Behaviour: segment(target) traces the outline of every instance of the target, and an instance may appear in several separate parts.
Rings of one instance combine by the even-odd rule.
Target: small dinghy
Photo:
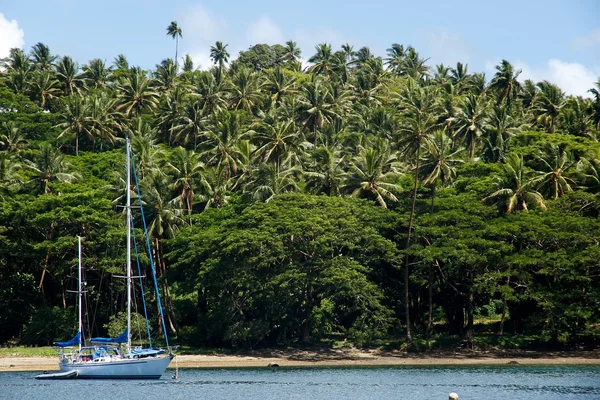
[[[44,373],[40,375],[35,376],[35,379],[67,379],[74,378],[78,375],[76,370],[72,370],[72,371],[63,372],[49,373]]]

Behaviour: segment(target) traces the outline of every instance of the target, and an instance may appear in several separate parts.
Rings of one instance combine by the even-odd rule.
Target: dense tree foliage
[[[179,26],[173,20],[166,31],[175,41],[175,58],[163,60],[150,71],[130,65],[125,55],[117,55],[111,65],[97,58],[81,64],[67,56],[57,56],[41,42],[28,51],[13,48],[0,67],[0,341],[41,345],[72,333],[75,319],[74,298],[77,235],[84,237],[84,261],[87,286],[86,321],[94,335],[117,331],[125,299],[122,282],[125,237],[122,210],[124,191],[124,140],[131,139],[141,196],[169,328],[179,341],[194,346],[261,346],[311,342],[338,336],[366,346],[380,339],[453,336],[470,348],[478,338],[477,321],[486,321],[496,335],[529,335],[532,344],[569,346],[594,345],[599,335],[600,269],[600,144],[600,81],[590,84],[590,98],[567,96],[554,82],[519,81],[520,71],[503,59],[490,81],[464,64],[431,66],[412,46],[393,44],[382,59],[365,47],[317,45],[303,69],[297,44],[254,45],[233,58],[222,41],[209,48],[214,67],[196,71],[189,55],[178,61]],[[135,212],[136,238],[141,241],[142,216]],[[156,307],[148,308],[153,321],[159,321]],[[144,288],[146,297],[155,302],[154,292]],[[139,274],[150,274],[145,261]]]

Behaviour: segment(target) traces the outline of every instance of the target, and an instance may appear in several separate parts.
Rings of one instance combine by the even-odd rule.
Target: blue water
[[[180,369],[179,380],[171,380],[172,370],[168,370],[163,378],[155,381],[83,380],[66,380],[44,381],[34,380],[35,372],[0,372],[0,399],[48,400],[53,399],[106,399],[117,400],[140,399],[165,399],[169,400],[186,399],[257,399],[264,400],[287,399],[325,399],[329,400],[362,399],[374,400],[383,399],[409,399],[446,400],[450,392],[458,392],[460,400],[474,399],[505,400],[600,399],[600,366],[524,366],[462,367],[394,367],[360,368],[196,369]]]

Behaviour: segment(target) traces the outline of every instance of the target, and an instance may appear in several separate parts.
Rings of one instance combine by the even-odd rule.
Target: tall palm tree
[[[188,214],[191,215],[194,202],[194,182],[202,178],[204,165],[200,160],[199,155],[193,151],[189,151],[181,147],[176,147],[173,151],[167,164],[168,174],[173,177],[172,186],[178,194],[174,201],[178,202],[180,208],[185,208]]]
[[[339,117],[335,110],[333,102],[332,89],[331,85],[327,82],[317,77],[313,77],[309,82],[305,83],[302,87],[300,95],[298,98],[298,116],[301,122],[313,135],[313,139],[316,143],[317,135],[317,131],[321,129],[326,125],[331,123],[335,118]]]
[[[557,199],[566,193],[572,191],[572,186],[576,182],[568,175],[576,165],[576,161],[572,154],[568,153],[565,149],[555,145],[549,144],[540,153],[537,159],[541,164],[541,171],[536,171],[538,175],[537,188],[541,194]]]
[[[537,86],[540,90],[535,99],[533,110],[536,122],[543,125],[547,129],[549,133],[554,133],[556,121],[561,111],[564,104],[564,94],[558,86],[547,81],[538,82]]]
[[[506,60],[502,60],[500,64],[495,67],[497,71],[490,83],[490,88],[497,91],[498,95],[498,103],[505,101],[509,110],[513,101],[516,99],[519,93],[521,86],[517,79],[521,71],[520,69],[515,71],[514,67]]]
[[[204,153],[206,159],[209,166],[215,165],[223,171],[226,182],[224,183],[229,184],[230,179],[236,174],[241,164],[237,146],[239,142],[246,134],[248,130],[241,118],[240,113],[226,111],[214,117],[215,119],[206,132],[206,140],[203,144],[207,149]]]
[[[91,135],[91,125],[89,115],[89,107],[85,97],[78,95],[74,95],[66,98],[61,111],[60,116],[63,121],[55,126],[62,130],[56,139],[61,139],[67,136],[75,136],[75,149],[76,155],[78,155],[79,145],[79,139],[82,134]]]
[[[468,64],[464,64],[460,62],[457,62],[456,67],[450,69],[450,76],[452,83],[456,89],[459,94],[465,93],[468,89],[470,85],[472,80],[472,76],[468,72]]]
[[[453,145],[452,140],[448,134],[442,130],[436,130],[427,142],[426,150],[421,167],[422,172],[425,176],[422,181],[422,185],[431,185],[432,195],[431,209],[433,213],[437,182],[440,181],[444,184],[450,183],[456,175],[456,166],[464,161],[459,156],[463,149]]]
[[[587,91],[594,96],[593,100],[592,113],[592,118],[595,129],[600,129],[600,78],[598,78],[597,82],[594,83],[595,87]]]
[[[23,178],[21,174],[22,164],[14,160],[14,158],[9,154],[5,152],[0,152],[0,199],[2,199],[6,196],[10,196],[11,191],[19,188],[23,182]]]
[[[15,155],[20,156],[20,152],[26,147],[27,143],[26,136],[24,132],[12,121],[5,121],[0,124],[0,146],[2,146],[2,150],[4,150]]]
[[[405,105],[400,126],[400,137],[398,143],[400,151],[404,158],[414,164],[414,183],[411,200],[411,209],[409,217],[407,237],[405,246],[406,250],[410,245],[419,179],[421,152],[423,145],[429,143],[430,135],[439,125],[439,119],[436,113],[437,104],[436,100],[437,94],[435,87],[421,87],[415,79],[410,79],[406,88],[402,94],[401,99]],[[404,274],[406,323],[406,338],[408,342],[412,341],[410,322],[409,293],[409,255],[407,251],[405,258]]]
[[[103,60],[97,58],[90,60],[88,64],[82,67],[83,73],[83,77],[85,84],[87,88],[104,88],[110,79],[111,75],[111,68],[108,68]]]
[[[222,41],[216,41],[215,45],[210,47],[210,56],[213,61],[215,65],[218,65],[220,74],[222,74],[223,69],[225,65],[229,60],[230,55],[226,49],[228,44],[223,45]]]
[[[47,109],[48,101],[55,99],[60,95],[59,83],[52,72],[45,70],[35,71],[33,75],[30,90],[34,99],[35,99],[41,108]]]
[[[155,81],[156,85],[162,94],[163,93],[173,89],[177,82],[177,67],[171,59],[164,59],[159,66],[158,64],[153,74]]]
[[[72,182],[80,178],[79,173],[68,173],[69,165],[64,159],[64,155],[59,150],[55,148],[48,142],[44,142],[40,146],[39,150],[35,157],[34,161],[27,160],[26,162],[31,172],[30,176],[31,178],[28,183],[34,184],[41,193],[47,194],[52,192],[51,184],[54,182]]]
[[[178,39],[183,36],[182,35],[182,31],[180,27],[178,25],[176,21],[172,21],[166,29],[167,31],[167,36],[171,36],[176,42],[176,46],[174,62],[175,66],[175,71],[177,71],[178,61]]]
[[[200,78],[197,83],[193,93],[205,114],[208,115],[218,114],[227,108],[227,86],[224,81],[219,79],[210,71],[201,72]]]
[[[389,69],[393,74],[397,75],[401,75],[403,70],[404,64],[404,60],[406,53],[404,46],[397,43],[393,43],[391,47],[386,50],[388,56],[386,59],[386,63]]]
[[[509,112],[507,105],[499,105],[497,104],[492,107],[492,111],[489,115],[487,122],[483,140],[484,148],[483,156],[487,162],[503,162],[508,149],[511,138],[520,133],[523,127],[519,118],[513,117]]]
[[[57,58],[57,56],[53,55],[50,50],[48,46],[40,42],[38,42],[33,46],[30,54],[32,65],[35,70],[42,71],[50,71],[54,65]]]
[[[513,213],[520,210],[527,211],[530,204],[539,207],[544,211],[546,208],[542,194],[535,190],[540,181],[539,177],[531,177],[527,170],[521,155],[512,153],[507,156],[504,166],[507,176],[498,183],[502,187],[482,200],[484,202],[492,202],[502,206],[505,212],[509,213]]]
[[[488,118],[488,104],[485,97],[469,94],[464,100],[457,111],[455,126],[455,137],[462,142],[469,151],[469,157],[472,161],[475,156],[475,152],[477,145],[481,142],[486,130]]]
[[[323,193],[329,196],[339,196],[341,192],[342,186],[346,180],[348,175],[346,171],[347,163],[340,148],[334,144],[329,146],[325,145],[314,149],[311,154],[313,161],[303,173],[305,177],[307,191],[311,193],[318,194]]]
[[[300,137],[297,132],[295,124],[293,120],[284,121],[277,119],[270,123],[266,122],[261,123],[256,129],[256,134],[253,139],[257,143],[257,147],[256,151],[257,155],[261,156],[263,162],[267,163],[272,160],[276,171],[280,170],[283,162],[288,156],[295,157],[300,145],[299,141]]]
[[[266,75],[262,87],[271,94],[271,100],[278,106],[284,96],[298,93],[296,86],[296,75],[287,74],[284,69],[278,66],[273,69],[266,71]]]
[[[8,79],[7,84],[13,91],[19,93],[24,93],[29,89],[31,70],[31,61],[22,49],[12,48],[7,58],[0,60],[0,65],[5,67]]]
[[[390,152],[389,143],[382,139],[376,146],[362,150],[355,159],[350,162],[347,179],[343,187],[343,191],[351,194],[356,197],[365,197],[374,200],[382,207],[387,208],[387,201],[397,202],[398,200],[395,194],[401,192],[401,186],[394,182],[400,175],[398,159],[395,155]]]
[[[285,48],[285,52],[283,56],[281,56],[280,61],[291,62],[295,62],[300,58],[301,54],[301,49],[298,47],[296,42],[290,40],[286,42],[284,48]]]
[[[127,117],[139,117],[144,110],[155,110],[159,101],[159,95],[152,87],[152,83],[141,69],[133,68],[118,86],[119,92],[119,110],[124,112]]]
[[[331,45],[325,43],[321,43],[315,47],[316,51],[314,55],[309,58],[309,62],[314,64],[308,68],[308,72],[317,75],[324,75],[325,77],[329,77],[332,71],[331,66],[333,54],[332,50]]]
[[[231,107],[234,111],[240,109],[246,111],[251,114],[253,109],[260,104],[261,96],[261,91],[258,79],[258,74],[247,68],[242,68],[235,72],[231,79],[231,85],[229,89],[230,95]]]
[[[278,168],[274,165],[262,163],[258,167],[244,187],[244,192],[250,194],[253,200],[257,201],[268,202],[276,195],[288,192],[293,192],[298,190],[298,181],[297,176],[299,172],[298,168],[294,167],[285,168],[285,169]]]
[[[64,56],[57,62],[56,67],[56,75],[58,80],[63,88],[65,96],[72,95],[79,90],[81,86],[82,80],[79,74],[79,68],[76,62],[74,62],[72,58],[67,56]]]
[[[171,130],[174,134],[176,140],[186,146],[193,141],[194,150],[198,149],[198,143],[199,139],[203,134],[206,125],[208,121],[201,107],[200,103],[196,102],[187,102],[183,107],[178,117],[178,119],[172,127]]]

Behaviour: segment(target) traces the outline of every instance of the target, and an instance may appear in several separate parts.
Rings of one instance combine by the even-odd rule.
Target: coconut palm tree
[[[547,81],[543,81],[538,83],[539,92],[536,97],[533,106],[533,113],[535,118],[535,122],[542,125],[547,129],[549,133],[554,133],[556,121],[560,114],[564,103],[564,94],[558,86]]]
[[[592,115],[592,119],[595,129],[600,130],[600,79],[599,77],[596,83],[595,81],[595,87],[587,91],[593,95]]]
[[[256,153],[262,160],[265,163],[272,161],[275,166],[275,171],[280,171],[283,161],[290,157],[297,158],[297,154],[300,143],[300,136],[297,131],[294,121],[292,120],[283,121],[279,119],[275,119],[271,121],[260,123],[255,130],[256,132],[253,139],[257,146]],[[291,164],[298,164],[297,162]]]
[[[500,180],[499,185],[502,187],[482,200],[484,202],[490,202],[502,206],[503,210],[508,213],[513,213],[521,210],[528,211],[529,205],[537,206],[544,210],[546,209],[543,196],[535,189],[540,182],[540,178],[535,176],[531,177],[529,172],[526,168],[522,156],[511,152],[506,158],[504,166],[506,173],[506,177]]]
[[[397,157],[391,153],[389,144],[385,139],[380,139],[374,147],[370,147],[361,151],[354,160],[350,161],[347,179],[343,186],[342,191],[356,197],[365,197],[375,201],[382,207],[387,208],[387,201],[397,202],[398,200],[395,194],[401,191],[401,186],[394,182],[400,175],[399,165]]]
[[[298,180],[299,170],[296,166],[282,169],[271,164],[261,163],[251,177],[244,187],[244,192],[250,195],[252,199],[256,201],[267,202],[271,200],[276,195],[289,192],[293,192],[298,190]]]
[[[454,146],[450,137],[447,133],[442,130],[437,130],[431,136],[426,145],[426,149],[421,166],[424,177],[422,181],[422,185],[430,185],[432,192],[431,213],[434,209],[435,196],[437,184],[440,180],[444,185],[449,183],[456,177],[456,166],[464,162],[459,156],[464,149]]]
[[[310,131],[313,135],[313,139],[316,143],[317,135],[317,131],[321,129],[326,125],[331,123],[335,118],[339,117],[335,110],[333,102],[332,87],[328,82],[324,81],[320,78],[314,76],[311,80],[303,85],[298,100],[298,116],[302,125]]]
[[[321,146],[313,150],[311,154],[313,161],[303,173],[306,183],[306,189],[309,193],[318,194],[324,193],[329,196],[340,196],[342,187],[348,176],[347,171],[347,163],[340,148],[334,144],[328,146],[327,145]]]
[[[488,162],[503,162],[508,149],[511,138],[520,133],[523,127],[519,119],[512,116],[509,112],[507,105],[499,105],[497,104],[493,106],[486,124],[483,140],[483,145],[484,149],[483,154],[484,159]]]
[[[24,93],[29,89],[31,70],[31,61],[22,49],[12,48],[8,57],[4,59],[0,60],[0,66],[4,66],[8,78],[7,85],[14,91],[18,93]]]
[[[33,69],[40,71],[50,71],[54,65],[57,58],[57,56],[53,55],[50,50],[48,46],[38,41],[32,48],[30,55],[31,60]]]
[[[576,165],[576,161],[571,153],[569,153],[563,148],[556,145],[548,144],[540,154],[537,159],[541,164],[541,169],[536,172],[538,176],[537,190],[543,195],[556,199],[568,192],[572,191],[572,185],[575,185],[575,181],[568,176],[572,171]]]
[[[78,95],[75,95],[65,98],[61,112],[60,117],[63,121],[56,125],[56,127],[62,130],[57,139],[74,136],[75,138],[75,149],[76,155],[78,155],[79,145],[79,139],[81,135],[91,135],[91,123],[89,113],[89,107],[85,97]]]
[[[73,61],[73,59],[67,56],[64,56],[57,62],[56,67],[56,76],[62,87],[65,95],[72,95],[79,90],[82,85],[82,80],[79,74],[79,68],[76,62]]]
[[[401,95],[401,100],[404,104],[404,108],[400,126],[400,136],[398,143],[400,154],[414,165],[414,183],[411,200],[411,211],[409,217],[407,237],[405,247],[409,247],[412,232],[419,177],[421,154],[422,147],[429,142],[431,133],[439,127],[439,118],[436,114],[437,104],[437,92],[435,86],[421,87],[415,79],[410,79],[405,89]],[[409,301],[409,255],[407,251],[405,258],[404,279],[405,288],[406,338],[408,342],[412,341],[410,324]]]
[[[82,67],[83,73],[82,77],[87,88],[104,88],[110,79],[111,75],[111,68],[107,68],[105,62],[102,60],[97,58],[90,60],[88,64]]]
[[[404,59],[406,55],[406,52],[403,45],[398,44],[394,43],[391,47],[386,50],[388,56],[386,59],[386,63],[389,69],[393,74],[397,75],[401,75],[403,71],[404,63]]]
[[[177,73],[178,59],[178,39],[183,36],[182,35],[182,31],[180,27],[178,25],[176,21],[172,21],[166,29],[167,31],[167,36],[171,36],[176,42],[175,59],[174,57],[175,70]]]
[[[509,110],[510,110],[512,102],[516,99],[522,86],[517,79],[521,71],[520,69],[516,70],[514,68],[507,60],[502,60],[500,64],[495,67],[497,71],[490,83],[490,89],[494,90],[498,93],[497,101],[498,103],[505,101]]]
[[[118,86],[119,94],[119,105],[118,110],[123,111],[127,117],[139,117],[144,110],[155,110],[159,101],[159,95],[152,87],[152,83],[141,69],[137,68],[133,68]]]
[[[251,114],[254,108],[260,104],[261,96],[261,91],[258,78],[258,74],[246,68],[242,68],[235,72],[231,79],[231,85],[229,89],[231,106],[232,110],[244,110]]]
[[[178,202],[180,208],[185,208],[188,214],[191,215],[194,202],[194,182],[202,178],[202,174],[204,169],[204,165],[201,161],[199,155],[192,150],[188,151],[182,147],[177,147],[172,152],[167,163],[167,174],[173,177],[172,188],[179,194],[173,200]]]
[[[190,143],[193,143],[193,148],[195,151],[198,147],[198,142],[204,131],[208,120],[205,116],[200,104],[197,102],[188,102],[183,107],[179,115],[177,120],[170,130],[174,133],[176,141],[186,146]]]
[[[23,182],[23,178],[21,174],[22,164],[14,160],[14,158],[8,153],[4,152],[0,152],[0,199],[4,199],[5,196],[10,196],[11,192],[19,188]]]
[[[27,160],[26,163],[30,171],[30,180],[26,183],[32,184],[43,194],[47,194],[52,192],[51,184],[55,182],[65,182],[69,183],[81,178],[79,174],[67,172],[70,166],[64,159],[64,155],[59,150],[55,148],[48,142],[45,142],[40,145],[39,150],[35,157],[34,161]]]
[[[30,90],[33,97],[41,108],[46,109],[49,101],[57,98],[60,94],[59,83],[52,72],[45,70],[41,70],[35,72],[32,76],[32,80]]]
[[[205,114],[208,115],[218,114],[227,108],[228,101],[227,96],[227,86],[224,81],[219,79],[210,71],[206,71],[201,73],[200,77],[194,89],[193,93]]]
[[[0,146],[2,146],[2,150],[6,151],[15,155],[20,156],[21,151],[26,147],[27,143],[26,136],[24,132],[12,121],[5,121],[0,124]]]
[[[322,75],[326,77],[330,76],[332,72],[332,59],[333,55],[331,45],[325,43],[321,43],[315,47],[316,51],[314,55],[309,58],[309,62],[314,64],[308,68],[308,72],[312,74],[318,75]]]
[[[217,64],[219,69],[220,74],[222,74],[224,66],[229,60],[230,55],[226,49],[228,44],[223,45],[222,41],[216,41],[215,45],[210,47],[210,56],[216,66]]]
[[[284,69],[278,66],[273,69],[266,71],[266,75],[261,87],[271,95],[271,99],[276,106],[279,105],[284,96],[298,93],[298,89],[296,87],[296,75],[287,74]]]
[[[171,59],[166,59],[161,62],[161,64],[156,66],[156,70],[154,71],[153,75],[156,85],[159,89],[161,93],[168,91],[173,89],[177,82],[177,67]]]
[[[485,97],[469,94],[464,100],[458,109],[456,114],[455,127],[455,137],[469,149],[469,157],[472,161],[475,156],[475,151],[477,146],[481,141],[486,131],[488,119],[488,104]]]

